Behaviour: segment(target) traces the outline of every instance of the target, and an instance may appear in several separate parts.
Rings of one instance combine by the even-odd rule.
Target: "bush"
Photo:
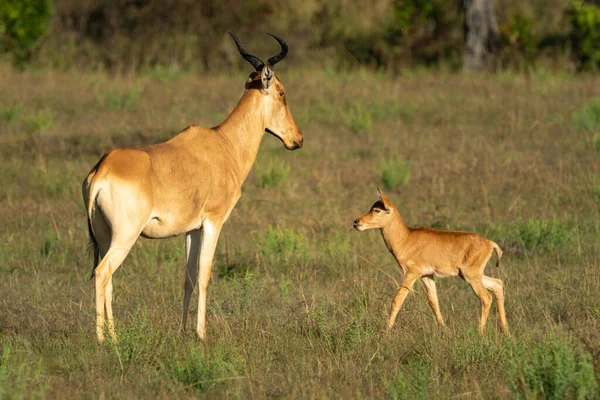
[[[520,14],[514,14],[510,16],[508,21],[500,27],[500,39],[502,47],[502,57],[505,62],[514,64],[525,63],[527,66],[533,64],[538,51],[538,43],[533,34],[533,24],[531,20]]]
[[[15,65],[22,68],[39,46],[41,37],[45,34],[49,25],[50,19],[53,14],[51,0],[5,0],[0,3],[0,43],[3,51],[12,54],[13,61]]]
[[[382,162],[379,167],[381,174],[381,179],[383,184],[386,189],[394,189],[400,186],[406,185],[410,179],[411,173],[411,166],[410,162],[405,161],[397,157],[395,157],[390,160]]]
[[[600,7],[590,4],[586,4],[581,0],[575,0],[572,5],[567,14],[572,30],[571,37],[572,47],[578,59],[581,68],[588,68],[597,69],[600,65]]]

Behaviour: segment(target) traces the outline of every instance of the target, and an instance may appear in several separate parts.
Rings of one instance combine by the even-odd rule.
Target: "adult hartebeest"
[[[185,329],[190,297],[199,279],[198,317],[196,331],[201,340],[205,338],[206,298],[214,254],[221,229],[241,195],[241,187],[254,163],[264,131],[279,138],[288,150],[293,150],[303,146],[302,134],[288,109],[283,86],[273,71],[273,66],[287,55],[288,47],[283,40],[271,34],[281,45],[281,52],[264,63],[259,59],[247,53],[236,36],[230,32],[242,56],[256,68],[246,81],[246,90],[235,108],[222,124],[210,129],[190,126],[166,142],[149,146],[120,149],[107,152],[93,168],[83,183],[83,196],[88,215],[89,234],[94,253],[94,269],[98,342],[104,342],[105,308],[109,335],[116,341],[112,308],[112,276],[121,264],[140,235],[149,238],[166,238],[185,233],[186,255],[187,260],[182,322],[181,329]]]

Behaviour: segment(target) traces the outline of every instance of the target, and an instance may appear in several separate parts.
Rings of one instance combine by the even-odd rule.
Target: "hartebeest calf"
[[[380,229],[386,246],[396,259],[404,273],[404,279],[392,302],[388,324],[388,330],[392,328],[396,318],[408,293],[417,279],[422,278],[427,294],[428,302],[434,312],[438,325],[446,326],[440,311],[434,277],[460,276],[470,285],[481,302],[481,312],[478,330],[483,333],[492,301],[488,289],[495,293],[499,321],[501,329],[505,334],[509,335],[504,306],[503,281],[483,275],[484,270],[494,250],[496,251],[498,267],[502,256],[502,251],[496,243],[473,233],[458,231],[446,231],[426,227],[412,228],[406,226],[398,210],[382,191],[378,190],[379,200],[374,204],[369,212],[354,221],[354,227],[359,231],[370,229]]]
[[[206,333],[205,319],[207,291],[215,250],[221,229],[241,195],[241,188],[254,163],[263,135],[265,131],[279,138],[287,149],[292,150],[302,147],[303,137],[288,108],[284,87],[273,71],[273,66],[284,58],[288,51],[287,43],[271,34],[280,44],[281,52],[264,63],[259,59],[245,52],[238,38],[230,32],[241,55],[256,68],[246,81],[244,93],[235,108],[222,124],[209,129],[191,125],[166,142],[144,147],[117,149],[106,153],[93,168],[83,183],[83,196],[88,215],[88,227],[95,258],[96,329],[98,342],[104,341],[105,309],[109,334],[116,341],[112,308],[112,277],[127,255],[139,236],[158,239],[171,237],[185,233],[186,256],[187,260],[182,322],[181,327],[185,329],[190,298],[194,288],[199,280],[198,316],[196,330],[198,337],[204,340]],[[204,96],[200,90],[197,96]]]

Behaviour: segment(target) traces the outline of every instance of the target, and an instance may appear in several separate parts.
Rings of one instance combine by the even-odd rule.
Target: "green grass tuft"
[[[368,133],[372,130],[373,121],[371,113],[369,109],[363,108],[360,104],[356,103],[347,111],[347,126],[356,134]]]
[[[569,241],[573,235],[573,230],[567,227],[565,223],[555,219],[549,219],[545,220],[541,219],[532,218],[527,220],[515,222],[514,229],[512,233],[512,238],[518,246],[527,251],[533,251],[537,250],[548,251],[553,251],[558,249]]]
[[[0,105],[0,120],[7,122],[11,122],[16,120],[20,117],[22,113],[22,108],[18,103],[10,106],[4,105]]]
[[[589,135],[595,135],[600,133],[600,97],[593,97],[587,102],[581,110],[574,113],[573,116],[573,120],[575,125],[578,130]]]
[[[308,240],[302,232],[289,228],[284,228],[269,225],[264,231],[256,232],[255,244],[262,258],[272,264],[277,263],[293,264],[306,262],[310,245]]]
[[[269,187],[275,188],[280,187],[282,183],[286,181],[291,169],[289,165],[284,160],[278,161],[274,161],[271,159],[268,164],[256,163],[255,167],[260,187],[264,188]]]
[[[140,96],[140,90],[136,88],[125,90],[110,89],[105,92],[99,99],[99,101],[102,105],[110,110],[120,110],[129,111],[135,108],[139,102]]]
[[[46,108],[35,113],[32,113],[26,116],[24,120],[26,127],[29,133],[38,132],[42,132],[46,131],[52,127],[54,120],[55,114],[53,110],[49,108]]]
[[[386,189],[395,189],[401,186],[408,184],[411,174],[411,163],[404,160],[396,156],[388,160],[386,160],[380,163],[377,168],[380,172],[381,176],[381,182]]]
[[[172,359],[167,366],[168,373],[173,380],[187,387],[192,388],[197,392],[202,392],[217,386],[223,387],[233,380],[238,379],[244,376],[244,369],[239,359],[228,354],[225,350],[218,346],[205,350],[198,347],[195,343],[188,346],[183,359]]]

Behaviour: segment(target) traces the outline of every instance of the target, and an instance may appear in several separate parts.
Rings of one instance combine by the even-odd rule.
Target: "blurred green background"
[[[234,30],[251,51],[263,55],[273,53],[273,43],[262,38],[265,32],[272,32],[285,38],[293,47],[289,57],[296,63],[323,63],[342,68],[365,65],[396,72],[406,67],[442,65],[457,70],[463,64],[465,7],[469,0],[308,0],[300,1],[278,0],[235,1],[155,0],[1,0],[0,5],[0,33],[3,57],[9,57],[22,68],[26,63],[64,68],[103,68],[111,70],[128,70],[160,66],[179,69],[218,69],[241,63],[230,43],[225,30]],[[536,66],[574,70],[597,69],[600,62],[600,1],[544,0],[492,2],[498,25],[493,68],[522,68]]]

